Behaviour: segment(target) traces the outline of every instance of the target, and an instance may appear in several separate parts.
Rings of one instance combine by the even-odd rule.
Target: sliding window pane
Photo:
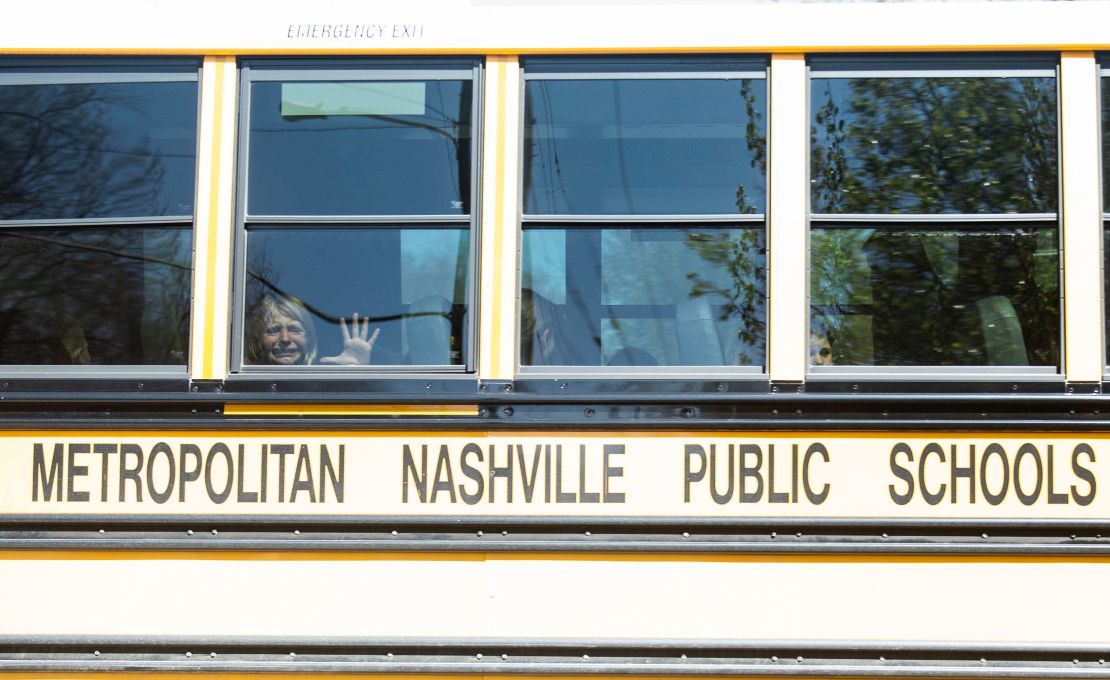
[[[526,83],[524,171],[524,211],[529,214],[632,215],[752,214],[765,211],[765,81],[758,79],[615,79],[611,80],[531,80]]]
[[[813,78],[811,98],[812,149],[811,162],[812,212],[818,214],[1048,213],[1057,211],[1057,97],[1054,77],[841,78]]]
[[[523,231],[521,365],[624,366],[763,366],[765,355],[765,257],[763,228],[725,228],[709,225],[685,225],[681,227],[528,228]]]
[[[126,229],[84,228],[17,228],[0,231],[0,364],[183,365],[188,341],[192,236],[191,229],[131,226]]]
[[[406,228],[379,226],[351,228],[253,227],[248,230],[246,308],[246,329],[243,354],[244,365],[357,365],[367,363],[355,355],[336,360],[345,350],[341,319],[350,335],[356,333],[352,317],[357,312],[365,339],[375,338],[368,360],[372,365],[460,365],[466,355],[467,286],[469,262],[469,230],[464,228]],[[276,309],[288,319],[279,325],[298,325],[305,339],[283,343],[276,349],[264,342],[263,333],[274,320]]]
[[[464,215],[470,212],[472,85],[470,81],[435,81],[254,82],[251,87],[248,169],[248,213],[252,215]]]
[[[814,349],[812,364],[874,366],[959,365],[1058,366],[1060,347],[1057,228],[1009,224],[988,227],[938,228],[843,226],[811,229],[811,344]],[[831,358],[820,356],[820,348],[831,348]]]
[[[9,220],[192,216],[194,196],[194,169],[196,157],[197,86],[195,82],[133,83],[11,85],[0,86],[0,219]]]

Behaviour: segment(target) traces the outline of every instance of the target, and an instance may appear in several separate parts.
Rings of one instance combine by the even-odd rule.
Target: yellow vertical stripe
[[[215,285],[217,272],[218,232],[217,226],[220,214],[221,157],[223,138],[223,113],[224,85],[228,64],[234,65],[234,57],[215,57],[215,81],[213,89],[213,112],[212,123],[213,127],[209,184],[209,208],[207,218],[207,258],[205,275],[206,279],[204,307],[204,316],[202,366],[201,377],[205,379],[214,379],[213,362],[213,354],[215,343]]]
[[[507,101],[506,86],[506,57],[493,57],[493,62],[496,70],[497,98],[495,144],[495,175],[494,228],[492,236],[494,240],[493,301],[493,309],[489,310],[493,315],[491,346],[491,374],[498,378],[503,377],[504,366],[502,361],[503,333],[506,320],[501,314],[504,302],[504,268],[503,257],[505,202],[506,192],[505,188],[506,116]]]

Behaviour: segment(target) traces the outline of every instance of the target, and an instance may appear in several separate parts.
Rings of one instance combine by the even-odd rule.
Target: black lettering
[[[85,443],[73,443],[68,446],[67,468],[66,472],[67,482],[66,502],[89,502],[90,493],[86,491],[77,491],[74,487],[76,477],[82,477],[87,476],[88,470],[88,466],[79,466],[75,464],[75,456],[78,454],[86,454],[90,452],[91,448],[89,444]]]
[[[153,447],[147,461],[146,472],[146,484],[151,499],[158,504],[165,504],[173,494],[176,472],[173,452],[170,446],[164,442],[158,442]],[[168,475],[165,487],[161,492],[155,489],[154,475],[155,461],[159,455],[164,455],[167,461]]]
[[[1080,453],[1088,456],[1091,463],[1095,463],[1095,452],[1088,443],[1080,443],[1073,448],[1072,459],[1072,471],[1079,478],[1087,482],[1089,490],[1086,494],[1080,495],[1075,485],[1070,486],[1072,497],[1076,504],[1083,506],[1089,505],[1094,501],[1096,493],[1096,482],[1095,477],[1091,470],[1080,465],[1079,459]]]
[[[301,444],[294,473],[294,479],[291,490],[290,497],[290,504],[295,502],[298,491],[307,491],[309,495],[309,503],[316,503],[315,486],[311,470],[311,459],[307,445]]]
[[[1047,447],[1047,500],[1048,504],[1068,504],[1068,495],[1064,493],[1058,493],[1054,491],[1054,447],[1050,443]]]
[[[775,492],[775,457],[774,444],[769,444],[767,457],[768,465],[768,494],[769,502],[773,504],[789,503],[789,494],[786,492]]]
[[[927,458],[931,455],[937,455],[942,463],[947,461],[944,451],[941,446],[934,442],[930,442],[923,449],[919,461],[918,479],[922,497],[929,505],[936,505],[942,501],[946,491],[946,484],[941,484],[937,492],[933,493],[929,492],[926,483],[925,471]]]
[[[742,444],[738,446],[739,466],[739,490],[738,499],[740,503],[755,503],[761,500],[764,489],[764,482],[760,471],[763,459],[762,451],[758,445],[752,444]],[[754,478],[756,482],[756,491],[745,492],[745,480],[749,478]],[[746,463],[749,453],[755,457],[755,468],[749,468]]]
[[[891,448],[889,463],[892,474],[906,483],[906,492],[898,493],[893,484],[887,486],[892,500],[899,505],[906,505],[912,500],[915,488],[914,478],[908,468],[900,466],[897,459],[899,454],[905,455],[908,463],[912,463],[914,459],[913,451],[905,442],[898,442]]]
[[[268,445],[262,444],[261,448],[260,463],[260,497],[259,502],[264,503],[267,501],[268,478]]]
[[[460,460],[463,476],[474,481],[476,488],[475,492],[470,492],[460,483],[459,492],[464,502],[469,505],[479,504],[484,492],[485,479],[481,471],[470,463],[468,459],[469,455],[476,455],[479,463],[484,460],[484,455],[480,446],[474,443],[467,443],[462,449]],[[530,498],[530,493],[526,492],[526,497]]]
[[[93,445],[93,452],[101,455],[101,489],[100,502],[107,502],[108,490],[108,479],[109,455],[114,454],[118,452],[118,445],[114,444],[101,443]]]
[[[992,505],[999,505],[1005,499],[1009,485],[1009,467],[1008,460],[1005,450],[997,443],[991,443],[985,449],[980,464],[980,485],[985,499]],[[1001,489],[997,494],[992,492],[987,486],[987,466],[991,456],[998,456],[1001,462],[1003,475]]]
[[[445,444],[441,446],[437,461],[430,498],[430,502],[434,504],[440,491],[444,491],[448,492],[451,503],[456,503],[455,485],[451,466],[448,446]]]
[[[232,454],[227,445],[221,442],[217,442],[210,449],[205,460],[204,473],[204,482],[209,497],[215,504],[223,504],[229,497],[233,487],[234,479]],[[213,474],[214,462],[217,455],[223,456],[225,463],[226,471],[226,481],[223,489],[217,492],[213,484]]]
[[[279,462],[278,489],[278,503],[285,503],[285,483],[286,457],[294,453],[294,446],[290,444],[273,444],[270,449],[270,454],[278,456]]]
[[[1014,488],[1019,500],[1025,505],[1033,505],[1039,496],[1041,490],[1043,477],[1043,470],[1039,451],[1031,443],[1026,443],[1019,448],[1014,461]],[[1036,484],[1032,494],[1026,494],[1022,488],[1020,470],[1022,460],[1027,456],[1032,456],[1036,466]]]
[[[625,455],[625,446],[622,444],[605,444],[603,447],[603,503],[625,503],[625,492],[610,492],[610,481],[612,478],[623,477],[623,467],[616,466],[611,464],[611,456],[621,455]]]
[[[540,459],[542,452],[542,445],[537,444],[535,448],[530,477],[525,463],[522,445],[517,444],[517,452],[518,463],[522,473],[522,486],[526,503],[531,503],[540,465]]]
[[[821,442],[815,442],[807,448],[803,461],[803,470],[802,485],[807,498],[811,504],[819,505],[826,501],[831,491],[831,487],[827,482],[820,493],[813,493],[810,483],[810,469],[811,459],[814,454],[820,454],[824,462],[830,462],[830,457],[826,448]]]
[[[62,487],[61,478],[62,474],[64,445],[55,443],[48,475],[46,465],[44,447],[42,443],[35,443],[33,451],[32,501],[39,501],[39,489],[43,490],[43,501],[49,501],[52,493],[57,488],[56,501],[61,501]]]
[[[406,444],[403,449],[402,503],[408,503],[410,479],[411,477],[420,503],[427,503],[427,481],[428,453],[426,444],[421,445],[421,464],[418,471],[410,446]]]
[[[506,492],[507,496],[506,501],[512,504],[513,488],[513,460],[511,446],[507,451],[507,459],[505,467],[497,467],[495,461],[496,457],[494,444],[489,444],[489,500],[491,503],[495,501],[495,479],[499,477],[506,479]]]
[[[129,480],[134,483],[137,502],[142,502],[142,483],[140,477],[140,471],[143,466],[144,452],[138,444],[121,444],[120,449],[119,472],[119,502],[124,502],[126,498],[126,491],[125,482]],[[136,459],[136,465],[133,469],[127,465],[127,455],[134,455]]]
[[[338,461],[338,474],[337,474],[326,446],[321,443],[320,478],[320,503],[326,502],[326,493],[325,478],[330,479],[331,486],[337,503],[344,503],[345,469],[345,444],[339,444]]]
[[[180,449],[179,472],[179,501],[184,502],[186,498],[186,482],[196,482],[200,477],[201,471],[201,451],[198,445],[185,443],[181,445]],[[188,469],[186,462],[191,456],[195,462],[195,467]]]
[[[969,502],[974,505],[976,488],[975,477],[975,465],[976,453],[974,444],[969,444],[969,461],[967,467],[960,467],[957,463],[957,445],[951,445],[951,454],[952,458],[950,483],[951,487],[950,502],[954,504],[957,502],[957,480],[961,478],[965,478],[969,480]]]
[[[245,491],[245,480],[246,476],[245,469],[245,445],[239,443],[237,456],[238,460],[238,472],[236,488],[236,494],[237,502],[242,503],[253,503],[258,502],[258,492],[249,491]]]
[[[579,460],[579,502],[584,503],[600,503],[600,492],[586,492],[586,445],[580,445]]]
[[[562,445],[556,445],[556,476],[555,493],[556,503],[571,503],[575,502],[576,498],[575,494],[571,492],[562,492],[563,467]]]
[[[718,504],[727,504],[733,496],[734,490],[735,478],[734,445],[728,445],[728,472],[727,476],[728,482],[727,491],[723,494],[718,492],[716,486],[717,475],[716,468],[716,444],[710,444],[709,457],[709,477],[711,497]]]
[[[544,463],[545,475],[544,479],[545,483],[545,503],[551,503],[551,483],[552,479],[551,468],[551,444],[544,445]]]
[[[704,479],[707,466],[706,452],[702,446],[695,444],[686,444],[684,448],[684,501],[688,504],[691,500],[691,485]],[[693,470],[691,463],[696,456],[700,461],[700,465],[696,471]]]
[[[797,503],[799,498],[798,494],[799,478],[799,444],[792,444],[791,463],[791,503]]]

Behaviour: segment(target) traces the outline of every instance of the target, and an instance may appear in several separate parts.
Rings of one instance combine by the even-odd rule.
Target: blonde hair
[[[248,315],[245,342],[245,358],[247,364],[258,365],[270,364],[269,354],[263,344],[262,339],[265,330],[277,315],[286,316],[301,324],[305,331],[306,345],[303,364],[310,365],[315,363],[317,356],[316,336],[314,323],[310,314],[300,301],[291,297],[266,294],[256,303]]]

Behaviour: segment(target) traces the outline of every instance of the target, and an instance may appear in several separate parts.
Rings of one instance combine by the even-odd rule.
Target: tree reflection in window
[[[1056,83],[1052,77],[815,77],[812,84],[811,197],[814,226],[811,232],[811,328],[830,337],[834,363],[853,365],[1018,365],[1051,366],[1059,364],[1059,284],[1058,280]],[[901,215],[960,215],[972,219],[984,215],[991,224],[917,221],[910,225],[896,218]],[[820,223],[822,215],[857,215],[860,223]],[[1014,223],[1006,215],[1036,215],[1034,222]]]

